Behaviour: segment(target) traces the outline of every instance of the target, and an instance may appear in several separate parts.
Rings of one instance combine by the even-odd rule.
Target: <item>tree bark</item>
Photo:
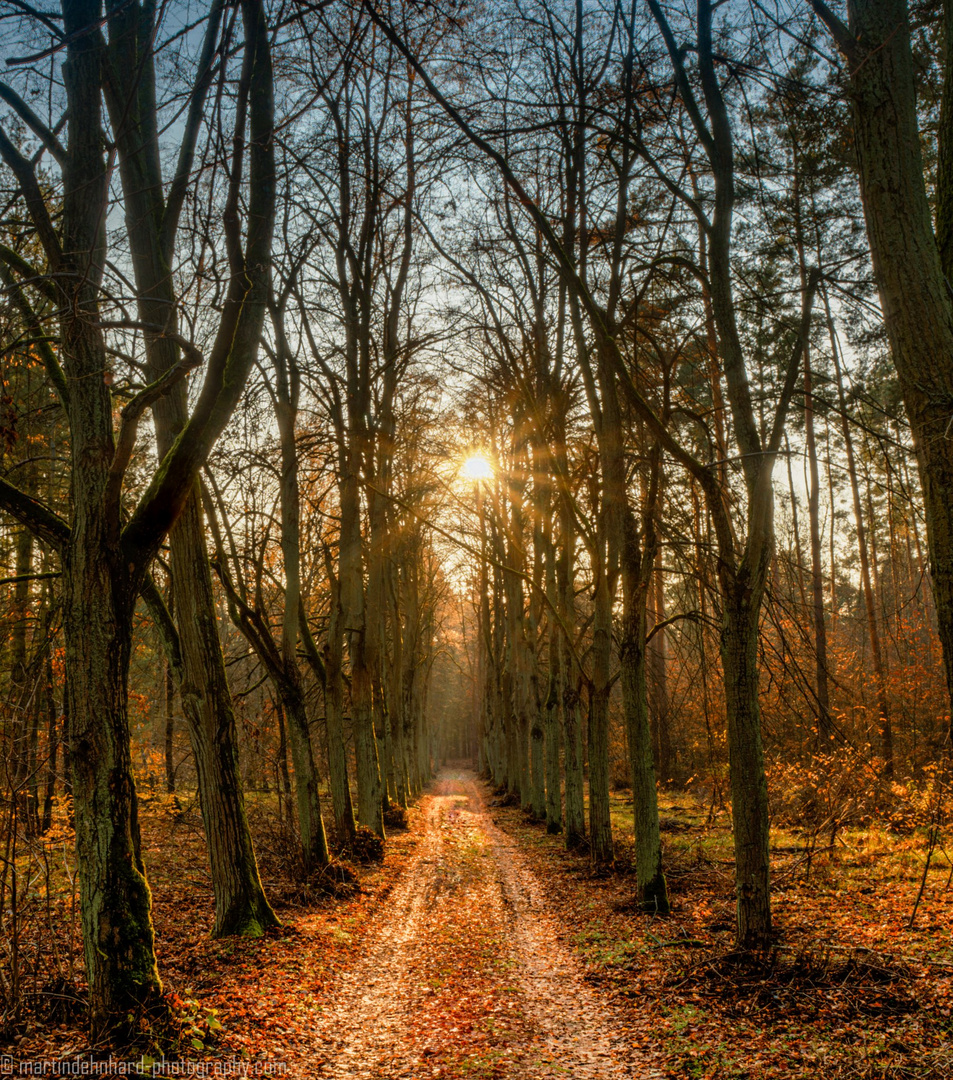
[[[281,454],[281,472],[279,489],[281,545],[285,580],[280,653],[281,677],[278,684],[289,725],[301,843],[305,873],[328,864],[329,853],[321,809],[318,777],[314,759],[303,681],[297,657],[302,598],[301,589],[300,508],[296,435],[300,381],[295,360],[286,338],[282,311],[272,306],[272,319],[277,340],[274,354],[276,390],[275,410]]]
[[[805,343],[803,362],[804,419],[809,473],[808,504],[811,558],[811,576],[814,631],[818,729],[818,743],[825,747],[833,735],[830,707],[828,667],[827,628],[825,617],[820,512],[820,481],[815,426],[815,406],[810,343]],[[794,171],[793,205],[801,289],[806,289],[808,274],[801,208],[801,165],[799,149],[795,142],[794,151]],[[834,574],[833,563],[830,574]]]
[[[575,630],[575,536],[572,512],[563,500],[560,507],[560,552],[557,567],[558,610],[560,614],[559,653],[559,667],[561,679],[561,712],[564,755],[565,795],[565,818],[564,839],[566,848],[571,850],[584,846],[586,839],[586,829],[584,804],[582,731],[579,715],[579,673],[575,670],[573,652],[574,644],[570,636]]]
[[[767,787],[763,756],[759,697],[758,646],[758,627],[763,587],[742,573],[722,582],[724,610],[720,647],[725,684],[735,866],[738,944],[745,949],[762,949],[770,940],[771,926],[769,862],[769,829]],[[767,567],[761,566],[752,573],[764,575]]]
[[[57,780],[58,751],[61,739],[57,727],[58,716],[57,712],[53,671],[52,642],[45,655],[45,703],[47,715],[47,777],[41,826],[41,833],[46,834],[52,826],[53,805]]]
[[[668,645],[667,632],[662,625],[666,619],[665,588],[664,572],[659,551],[657,555],[651,583],[651,614],[655,629],[652,639],[647,642],[648,664],[648,702],[657,775],[663,785],[671,780],[675,762],[671,728],[671,703],[668,674]]]
[[[258,936],[279,923],[263,891],[245,808],[234,712],[224,664],[199,497],[191,496],[170,535],[172,586],[180,647],[179,690],[194,757],[217,911],[211,936]]]
[[[31,664],[28,660],[28,629],[30,618],[30,570],[32,565],[34,538],[29,529],[21,528],[17,533],[15,542],[14,571],[17,580],[14,587],[13,627],[11,633],[11,663],[10,678],[14,712],[12,754],[12,779],[18,819],[23,822],[27,835],[32,835],[35,830],[34,807],[30,799],[28,789],[31,772],[29,757],[31,704],[34,688],[31,684]]]

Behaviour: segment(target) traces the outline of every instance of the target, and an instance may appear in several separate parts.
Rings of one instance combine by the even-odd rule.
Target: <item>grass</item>
[[[634,913],[628,903],[634,890],[632,808],[625,792],[611,794],[611,812],[618,866],[609,877],[591,875],[585,858],[564,852],[560,837],[549,836],[515,809],[493,811],[497,822],[530,852],[538,875],[569,931],[565,937],[589,967],[590,978],[619,1003],[631,1040],[661,1054],[671,1076],[724,1080],[815,1080],[930,1080],[953,1077],[953,898],[949,846],[934,853],[914,927],[907,926],[925,868],[926,830],[923,826],[892,829],[888,821],[874,821],[840,830],[830,851],[826,832],[808,861],[811,833],[796,820],[783,819],[771,830],[772,898],[777,941],[769,962],[758,969],[732,961],[734,929],[733,853],[729,811],[716,811],[690,793],[663,791],[660,796],[664,860],[674,907],[670,919]]]

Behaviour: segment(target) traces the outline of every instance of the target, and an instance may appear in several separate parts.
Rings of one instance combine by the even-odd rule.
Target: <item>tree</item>
[[[200,495],[195,488],[170,531],[170,570],[175,622],[157,608],[158,595],[151,591],[148,599],[160,628],[181,695],[195,758],[216,903],[215,937],[234,934],[258,935],[278,922],[266,898],[260,881],[239,778],[236,726],[219,637]],[[126,228],[146,357],[146,379],[153,384],[175,370],[182,360],[173,261],[187,186],[195,164],[196,144],[214,74],[214,60],[222,49],[221,28],[224,4],[212,4],[174,174],[166,189],[163,180],[158,124],[153,47],[156,13],[152,7],[130,4],[109,10],[107,56],[111,77],[104,81],[104,96],[118,150]],[[188,421],[187,384],[180,380],[152,403],[158,454],[165,456]],[[231,272],[241,271],[241,257],[231,260]]]
[[[935,197],[936,216],[934,225],[925,179],[909,15],[906,0],[859,0],[848,5],[846,26],[822,0],[810,2],[846,59],[859,178],[872,259],[883,315],[916,447],[926,516],[932,587],[949,694],[953,701],[953,479],[953,443],[948,437],[953,384],[953,305],[949,284],[953,277],[953,53],[953,4],[944,2],[943,28],[946,42]],[[947,737],[947,755],[953,754],[953,725]]]
[[[59,214],[54,216],[31,161],[0,130],[0,154],[16,178],[44,253],[49,273],[37,271],[15,258],[7,260],[22,286],[53,302],[58,315],[58,348],[44,351],[48,377],[69,420],[72,515],[68,522],[6,480],[0,481],[0,507],[58,550],[63,565],[68,703],[82,921],[93,1033],[131,1034],[143,1013],[161,1008],[161,985],[154,952],[150,893],[141,856],[136,793],[130,765],[127,684],[135,605],[159,545],[185,507],[202,464],[234,408],[258,348],[268,294],[275,191],[272,140],[274,104],[272,67],[265,14],[260,0],[244,0],[240,9],[246,38],[235,104],[235,143],[231,160],[225,230],[235,267],[209,356],[205,381],[194,408],[131,512],[124,506],[123,485],[141,415],[204,360],[196,346],[162,323],[159,331],[181,346],[182,358],[133,395],[115,423],[102,284],[106,267],[109,163],[101,117],[104,87],[121,96],[122,79],[101,33],[102,8],[98,0],[62,0],[62,26],[53,55],[63,54],[66,144],[12,92],[4,95],[59,167]],[[247,226],[242,237],[239,198],[247,191]]]
[[[332,628],[345,639],[348,671],[335,661],[340,643],[328,641],[332,661],[329,689],[333,706],[344,699],[340,680],[347,676],[357,767],[357,820],[384,837],[384,810],[395,793],[392,746],[393,684],[385,672],[388,564],[392,542],[390,502],[395,443],[397,396],[423,341],[412,320],[420,283],[414,269],[419,191],[416,104],[413,75],[358,10],[349,12],[343,39],[335,17],[318,17],[311,26],[311,42],[303,72],[325,108],[318,122],[304,132],[294,150],[303,182],[296,206],[304,233],[315,241],[301,270],[296,296],[299,327],[308,348],[303,363],[327,413],[337,441],[340,521]],[[314,189],[324,196],[318,213],[312,199]]]

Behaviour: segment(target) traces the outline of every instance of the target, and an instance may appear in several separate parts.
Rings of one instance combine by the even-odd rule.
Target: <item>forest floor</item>
[[[423,802],[419,844],[409,867],[389,898],[386,914],[357,964],[342,977],[323,1012],[320,1030],[328,1050],[316,1075],[338,1078],[511,1077],[544,1080],[620,1080],[631,1077],[660,1078],[664,1075],[649,1055],[632,1046],[621,1017],[588,982],[586,970],[567,943],[519,844],[493,824],[485,806],[485,789],[470,773],[445,771]]]
[[[256,941],[211,941],[207,870],[194,812],[171,814],[160,798],[143,810],[144,852],[153,888],[160,970],[184,1021],[178,1056],[193,1063],[177,1072],[146,1059],[145,1075],[282,1076],[323,1080],[605,1080],[831,1078],[850,1080],[953,1077],[953,897],[944,857],[932,863],[914,930],[906,927],[922,874],[922,838],[867,834],[837,842],[839,850],[816,853],[806,869],[803,848],[779,831],[773,838],[778,948],[761,965],[743,965],[731,951],[730,839],[725,820],[686,799],[662,805],[666,858],[675,910],[668,920],[632,911],[630,811],[620,796],[613,800],[619,859],[616,873],[595,875],[584,855],[574,854],[464,770],[445,770],[409,814],[409,828],[391,834],[384,863],[358,869],[359,889],[348,895],[313,895],[280,883],[280,838],[260,837],[262,871],[284,926]],[[0,1066],[0,1074],[26,1075],[23,1064],[86,1058],[92,1051],[78,1025],[77,935],[74,913],[46,906],[46,925],[56,927],[57,982],[37,987],[36,1002],[62,999],[61,1010],[28,1009]]]

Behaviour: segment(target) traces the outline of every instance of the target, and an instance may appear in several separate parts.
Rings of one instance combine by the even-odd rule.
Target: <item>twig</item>
[[[707,947],[707,943],[695,938],[685,937],[678,939],[662,940],[650,931],[646,931],[646,936],[652,939],[656,944],[648,947],[653,948],[666,948],[683,946],[688,947]]]
[[[24,581],[52,579],[61,576],[60,571],[52,571],[50,572],[21,574],[0,579],[0,586],[19,583]]]
[[[915,919],[924,891],[928,872],[933,855],[937,845],[939,833],[939,825],[935,825],[930,828],[927,853],[920,885],[910,918],[907,925],[907,929],[913,929]]]

